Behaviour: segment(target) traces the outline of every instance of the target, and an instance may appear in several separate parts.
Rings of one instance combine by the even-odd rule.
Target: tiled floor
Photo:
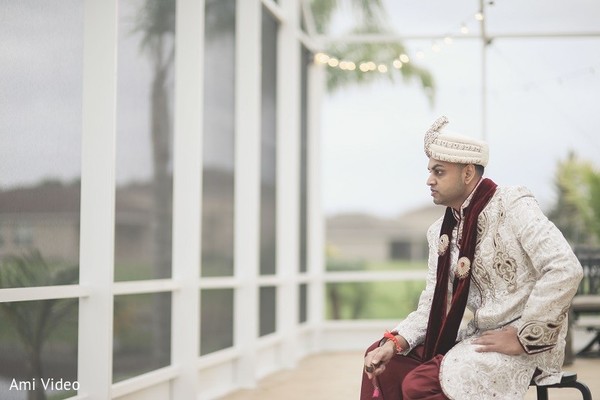
[[[278,372],[260,381],[257,388],[252,390],[241,390],[227,396],[222,400],[273,400],[277,399],[292,400],[350,400],[358,398],[362,365],[362,352],[337,352],[335,353],[326,353],[310,356],[301,361],[298,367],[292,370]],[[576,358],[573,364],[565,367],[565,370],[576,372],[580,380],[586,383],[590,387],[592,394],[596,400],[600,400],[600,357],[594,358]],[[565,388],[566,389],[550,389],[549,395],[550,400],[580,400],[581,396],[578,390]],[[535,389],[531,388],[525,399],[530,400],[536,399]]]
[[[305,358],[296,369],[276,373],[262,380],[256,389],[250,390],[241,390],[224,398],[224,400],[273,400],[277,399],[292,400],[347,400],[358,399],[362,361],[362,352],[344,352],[342,353],[325,353]],[[577,358],[574,363],[564,369],[577,373],[580,380],[586,383],[590,388],[595,399],[600,399],[600,358]],[[578,390],[566,389],[550,389],[549,394],[550,400],[582,400]],[[537,399],[533,387],[528,393],[525,399],[530,400]]]

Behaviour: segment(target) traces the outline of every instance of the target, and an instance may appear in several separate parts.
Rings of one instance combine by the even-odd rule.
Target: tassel
[[[376,377],[373,377],[372,382],[372,383],[374,387],[372,398],[375,399],[379,398],[380,394],[380,390],[378,386]]]
[[[372,398],[379,398],[380,392],[379,387],[376,386],[374,389],[373,393]]]

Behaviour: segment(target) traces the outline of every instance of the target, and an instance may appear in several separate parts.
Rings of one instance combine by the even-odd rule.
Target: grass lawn
[[[425,280],[404,280],[402,281],[360,282],[331,283],[327,285],[327,319],[399,319],[403,318],[416,308],[420,294],[425,287]],[[415,270],[422,270],[427,268],[426,262],[406,262],[402,261],[367,263],[354,262],[346,264],[339,262],[328,263],[328,270],[376,271]]]

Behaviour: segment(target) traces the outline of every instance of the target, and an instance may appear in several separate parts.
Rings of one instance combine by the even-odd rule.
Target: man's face
[[[465,182],[464,165],[435,160],[430,158],[428,164],[429,176],[426,183],[431,189],[431,194],[434,204],[448,206],[458,210],[468,195],[467,190],[467,186]]]

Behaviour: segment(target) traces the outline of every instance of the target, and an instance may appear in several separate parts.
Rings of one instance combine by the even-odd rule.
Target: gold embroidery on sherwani
[[[545,351],[555,346],[560,331],[561,323],[557,324],[552,322],[532,321],[525,324],[521,329],[519,336],[528,354],[532,354]]]
[[[471,264],[471,262],[465,255],[458,260],[455,270],[455,277],[456,275],[459,279],[463,279],[465,278],[469,275]]]
[[[486,213],[484,212],[479,215],[477,228],[478,232],[478,236],[477,243],[478,249],[475,253],[474,260],[472,267],[473,268],[472,277],[473,281],[477,286],[481,294],[485,286],[487,292],[494,293],[492,280],[487,270],[483,266],[483,261],[479,247],[481,241],[487,234],[489,223]]]
[[[514,292],[516,289],[516,269],[517,269],[515,260],[506,253],[502,252],[497,252],[494,257],[493,264],[494,268],[499,276],[506,282],[508,292]]]
[[[511,293],[515,292],[517,288],[516,281],[517,264],[515,259],[509,255],[506,245],[504,244],[500,234],[497,231],[494,237],[494,247],[496,251],[494,255],[493,263],[493,267],[496,272],[503,280],[507,286],[507,291]],[[499,214],[499,224],[502,224],[505,216],[504,209]]]
[[[518,334],[519,337],[528,354],[533,354],[547,350],[555,346],[558,340],[559,334],[566,318],[569,307],[567,307],[562,309],[556,321],[532,321],[527,323],[522,326]]]
[[[443,234],[440,238],[439,240],[438,249],[438,254],[439,256],[444,255],[448,248],[449,244],[449,238],[447,234]]]

